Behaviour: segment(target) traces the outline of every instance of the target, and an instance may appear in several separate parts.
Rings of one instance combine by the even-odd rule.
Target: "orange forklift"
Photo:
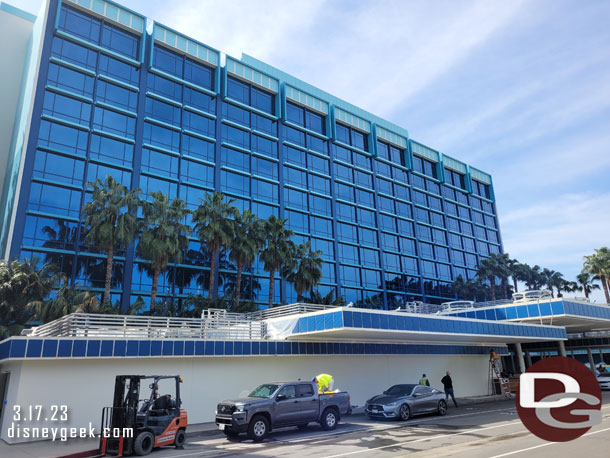
[[[102,414],[100,445],[100,453],[103,457],[107,455],[124,456],[134,454],[140,456],[148,455],[155,447],[174,445],[177,449],[183,447],[186,437],[186,429],[188,422],[186,410],[181,409],[180,386],[183,379],[179,376],[161,376],[117,375],[115,383],[113,406],[104,408]],[[175,379],[175,398],[168,394],[158,395],[159,381],[168,379]],[[141,383],[149,381],[150,396],[144,398],[140,398]]]

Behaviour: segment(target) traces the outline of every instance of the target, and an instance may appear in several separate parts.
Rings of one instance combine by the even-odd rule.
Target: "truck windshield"
[[[279,386],[274,384],[263,384],[258,387],[249,394],[249,397],[268,398],[272,396],[275,392]]]

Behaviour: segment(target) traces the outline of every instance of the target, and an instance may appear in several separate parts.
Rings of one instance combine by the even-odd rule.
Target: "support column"
[[[603,351],[603,350],[601,347],[599,350],[600,358],[600,362],[605,364],[604,356]]]
[[[564,341],[558,341],[559,352],[559,356],[567,357],[565,346]]]
[[[526,369],[522,348],[520,343],[516,343],[515,346],[517,359],[520,373],[525,373]]]
[[[530,352],[527,350],[526,349],[525,356],[526,354],[527,368],[528,368],[532,366],[532,361]]]
[[[593,373],[595,373],[595,365],[593,356],[591,348],[587,348],[587,352],[590,366],[590,368]]]

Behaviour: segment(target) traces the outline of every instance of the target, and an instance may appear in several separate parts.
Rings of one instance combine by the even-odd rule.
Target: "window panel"
[[[184,58],[181,56],[161,46],[155,46],[153,54],[153,66],[154,66],[162,70],[179,78],[183,77]]]
[[[252,136],[252,151],[268,156],[275,158],[278,158],[278,149],[277,142],[268,139],[254,134]]]
[[[310,216],[311,230],[314,234],[327,237],[333,237],[332,221],[321,217],[314,216]]]
[[[184,66],[184,79],[209,90],[213,90],[213,69],[202,64],[195,62],[187,57]]]
[[[77,217],[80,210],[81,192],[69,189],[42,183],[32,182],[30,190],[28,208],[35,211],[46,212],[64,216]]]
[[[358,227],[359,237],[359,243],[362,245],[366,245],[378,247],[378,236],[377,230],[367,229],[368,228]]]
[[[129,138],[133,138],[135,133],[135,118],[130,117],[113,111],[96,106],[94,110],[94,114],[92,126],[97,129]]]
[[[38,150],[37,149],[34,164],[33,176],[41,178],[79,186],[84,185],[84,161],[59,155],[49,152]]]
[[[214,167],[188,160],[182,159],[181,162],[181,177],[186,181],[208,187],[214,187]]]
[[[68,62],[93,70],[95,70],[97,62],[97,52],[85,47],[55,36],[52,42],[52,55]]]
[[[106,47],[116,52],[127,56],[133,59],[138,59],[139,43],[139,38],[107,23],[104,23],[102,31],[102,38],[101,42],[102,46]]]
[[[375,212],[373,211],[367,210],[360,208],[357,209],[358,221],[361,225],[362,224],[374,227],[376,226]]]
[[[119,183],[129,188],[131,183],[131,173],[126,171],[103,165],[93,163],[89,163],[87,171],[87,182],[92,182],[98,179],[104,182],[107,176],[111,176]]]
[[[99,43],[100,39],[101,24],[99,20],[74,9],[62,5],[60,8],[60,13],[58,25],[59,29],[64,30],[85,40],[94,43]]]
[[[183,128],[191,131],[205,135],[209,137],[215,137],[215,122],[214,120],[200,115],[184,109],[183,114]],[[248,141],[245,139],[248,137],[248,133],[243,133],[241,139],[242,143],[236,143],[239,145],[248,148]]]
[[[274,114],[274,102],[275,96],[272,94],[259,89],[255,87],[251,87],[251,101],[252,107],[270,114]]]
[[[94,78],[74,70],[63,67],[54,63],[49,63],[48,82],[55,86],[86,97],[92,97],[93,94]]]
[[[332,203],[331,199],[329,199],[318,196],[312,194],[309,196],[310,206],[310,211],[328,216],[332,216]]]
[[[101,54],[99,60],[99,72],[105,74],[113,78],[135,85],[139,85],[139,72],[138,68],[119,60],[113,58],[105,54]]]
[[[52,116],[82,125],[88,126],[90,120],[91,106],[90,104],[65,96],[48,91],[46,91],[44,98],[42,112],[45,114]]]
[[[324,194],[330,194],[330,180],[313,174],[309,174],[309,186],[311,190]]]
[[[179,125],[180,123],[181,110],[179,108],[153,98],[146,98],[146,116],[171,124]]]
[[[140,180],[140,187],[142,191],[145,196],[150,196],[153,192],[157,192],[159,191],[167,195],[170,200],[174,199],[177,195],[177,183],[171,182],[158,178],[145,175],[141,175]]]
[[[275,202],[279,202],[279,187],[277,184],[269,183],[269,182],[253,178],[252,181],[252,193],[253,197],[263,200]]]
[[[291,207],[298,208],[307,211],[308,209],[308,196],[306,192],[300,191],[293,189],[285,187],[284,190],[284,195],[285,205]]]
[[[248,177],[238,174],[223,170],[221,170],[221,190],[235,193],[247,196],[250,195],[250,181]]]
[[[256,156],[252,156],[252,173],[265,177],[276,180],[279,178],[278,165],[277,163]]]
[[[208,112],[215,112],[215,98],[209,95],[191,88],[185,86],[184,91],[184,104],[189,105],[200,110]]]
[[[339,222],[337,223],[339,238],[339,240],[351,242],[356,243],[358,242],[358,238],[357,233],[358,232],[357,227],[349,224]]]
[[[88,133],[78,129],[51,122],[46,120],[41,120],[40,129],[38,139],[38,145],[57,149],[69,153],[85,156],[87,151],[87,147]]]
[[[148,73],[147,89],[165,97],[181,102],[182,100],[182,86],[179,84],[157,75],[152,73]]]
[[[358,248],[352,245],[348,245],[343,243],[338,243],[339,253],[339,257],[340,261],[353,264],[359,264],[358,252]]]
[[[214,148],[215,144],[199,138],[184,134],[182,134],[182,154],[190,156],[210,162],[215,162],[214,157]]]

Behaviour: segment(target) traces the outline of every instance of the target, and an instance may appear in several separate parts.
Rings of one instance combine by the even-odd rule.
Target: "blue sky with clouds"
[[[531,1],[379,1],[183,0],[179,2],[123,0],[124,5],[236,57],[245,52],[408,129],[412,138],[492,174],[505,250],[521,261],[560,271],[571,280],[582,268],[582,256],[603,245],[609,245],[610,197],[610,1],[543,0]],[[11,4],[35,13],[41,0],[11,0]]]

